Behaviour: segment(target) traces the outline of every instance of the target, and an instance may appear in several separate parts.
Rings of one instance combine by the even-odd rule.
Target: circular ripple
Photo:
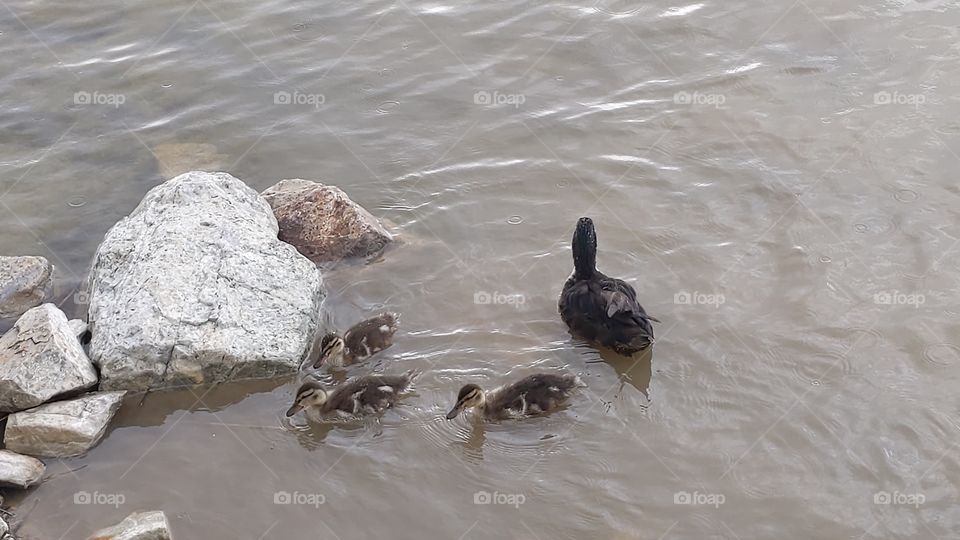
[[[82,197],[78,197],[71,200],[67,203],[69,207],[78,208],[83,206],[86,204],[86,200]]]
[[[954,365],[960,358],[960,347],[947,343],[939,343],[927,346],[923,353],[923,357],[930,363],[941,366]]]
[[[376,109],[377,112],[381,114],[387,114],[397,107],[399,106],[399,102],[395,101],[385,101],[379,105]]]
[[[173,83],[168,81],[165,81],[161,83],[161,87],[164,88],[169,88],[173,86]]]
[[[294,39],[304,42],[312,42],[323,37],[320,27],[314,23],[310,22],[302,22],[294,25],[292,29]]]
[[[828,263],[832,262],[832,261],[831,257],[827,256],[824,255],[824,256],[819,257],[819,262],[824,263]]]
[[[857,232],[862,233],[866,233],[878,235],[887,235],[896,231],[897,227],[893,221],[885,217],[873,216],[871,217],[864,217],[858,218],[854,227]]]
[[[609,15],[620,17],[634,15],[644,10],[647,7],[641,3],[633,1],[621,0],[599,0],[594,6],[597,11]]]
[[[901,202],[908,203],[916,201],[919,197],[918,193],[912,190],[908,189],[902,189],[897,191],[894,195],[895,199]]]
[[[514,215],[516,216],[511,216],[506,222],[513,225],[517,225],[522,223],[524,219],[520,216]]]

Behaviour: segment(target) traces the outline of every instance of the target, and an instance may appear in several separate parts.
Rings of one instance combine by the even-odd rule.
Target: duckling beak
[[[447,420],[451,420],[458,416],[462,412],[465,407],[465,401],[460,401],[447,413],[446,418]]]
[[[299,402],[295,402],[286,412],[286,417],[292,417],[303,409],[303,405]]]
[[[323,364],[325,362],[326,358],[326,357],[322,355],[314,362],[312,367],[315,369],[319,369]]]

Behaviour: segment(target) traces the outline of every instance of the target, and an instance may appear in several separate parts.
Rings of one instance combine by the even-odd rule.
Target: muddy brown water
[[[85,2],[6,0],[0,17],[0,253],[46,255],[58,265],[57,301],[73,316],[83,313],[83,298],[74,293],[104,232],[165,177],[193,167],[227,170],[260,190],[283,178],[317,179],[339,185],[410,241],[373,263],[328,271],[332,323],[344,327],[381,308],[403,312],[402,330],[393,349],[350,373],[423,369],[416,392],[376,424],[283,427],[280,418],[295,389],[291,380],[156,394],[126,404],[103,442],[84,458],[48,461],[50,481],[8,501],[26,519],[20,534],[31,539],[80,538],[137,510],[164,509],[178,538],[645,538],[957,538],[960,534],[957,388],[960,382],[958,171],[958,7],[956,1],[638,2],[211,1]],[[653,358],[607,359],[569,336],[556,314],[556,296],[571,267],[568,239],[581,214],[597,221],[602,270],[632,281],[647,309],[662,320]],[[463,382],[494,385],[540,369],[577,372],[590,385],[564,411],[527,421],[485,425],[441,418]]]

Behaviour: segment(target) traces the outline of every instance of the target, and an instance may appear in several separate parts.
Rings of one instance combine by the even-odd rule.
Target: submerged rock
[[[158,145],[151,150],[157,160],[161,177],[165,180],[171,179],[181,174],[195,170],[222,170],[226,164],[228,155],[219,153],[215,145],[207,143],[168,143]]]
[[[87,540],[171,540],[172,536],[170,530],[169,523],[163,511],[149,511],[131,514],[118,524],[96,532]]]
[[[319,270],[292,247],[277,238],[278,224],[268,204],[253,190],[227,173],[188,172],[151,190],[137,208],[109,231],[97,251],[91,273],[89,319],[92,330],[90,357],[101,369],[101,389],[143,390],[157,387],[210,383],[247,378],[268,378],[295,372],[306,355],[317,331],[324,294]]]
[[[0,319],[12,319],[18,317],[29,309],[42,303],[52,294],[53,284],[53,267],[46,258],[34,256],[26,256],[10,257],[0,256]]]
[[[7,486],[12,486],[20,488],[27,488],[37,483],[42,477],[45,471],[45,465],[39,460],[29,456],[23,455],[7,450],[0,450],[0,485]]]
[[[328,262],[353,257],[370,257],[380,253],[393,239],[378,219],[352,200],[339,188],[301,179],[282,180],[262,193],[272,208],[280,227],[280,239],[293,245],[305,256],[316,262]]]
[[[45,304],[29,310],[20,317],[12,328],[0,338],[0,411],[5,412],[17,411],[38,406],[57,396],[81,391],[96,385],[98,378],[94,368],[84,351],[65,315],[54,304]]]
[[[35,456],[61,458],[82,455],[98,443],[103,436],[110,421],[119,408],[126,392],[96,392],[71,400],[51,403],[32,409],[13,414],[8,417],[4,441],[6,448],[12,451]]]

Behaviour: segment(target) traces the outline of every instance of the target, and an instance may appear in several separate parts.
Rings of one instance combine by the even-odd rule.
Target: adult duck
[[[559,313],[574,335],[628,356],[648,348],[655,341],[651,321],[659,322],[656,318],[649,316],[638,302],[634,288],[622,280],[608,277],[596,269],[597,239],[593,221],[587,217],[581,217],[578,222],[572,241],[574,271],[564,285],[559,300]]]

